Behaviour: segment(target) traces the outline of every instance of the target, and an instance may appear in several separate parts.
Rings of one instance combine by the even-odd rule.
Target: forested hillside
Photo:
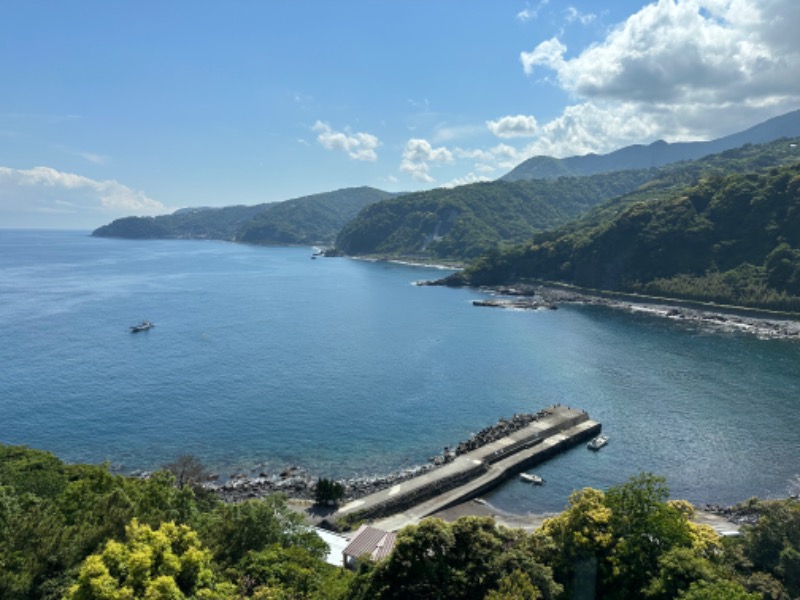
[[[369,206],[342,230],[336,241],[337,248],[346,254],[354,255],[369,254],[415,256],[430,258],[470,259],[497,248],[522,243],[545,230],[566,226],[585,226],[577,217],[587,214],[587,220],[597,223],[610,219],[624,206],[633,202],[668,197],[677,190],[695,183],[702,178],[737,172],[743,173],[792,162],[800,157],[797,146],[800,139],[783,139],[762,145],[747,145],[703,158],[654,169],[615,172],[585,177],[567,177],[513,182],[501,181],[409,194]]]
[[[342,226],[354,217],[361,209],[370,204],[394,196],[388,192],[366,187],[339,190],[276,203],[263,204],[254,206],[232,206],[220,208],[191,208],[179,210],[172,214],[155,217],[129,217],[117,220],[94,231],[92,235],[99,237],[112,237],[142,239],[172,238],[183,239],[216,239],[261,244],[331,244]]]
[[[374,203],[395,196],[393,194],[369,187],[361,187],[314,195],[267,206],[239,229],[235,237],[236,241],[258,244],[332,244],[341,228],[356,216],[361,209]]]
[[[479,285],[508,283],[528,279],[560,281],[591,288],[626,291],[746,306],[800,311],[800,163],[759,172],[710,176],[683,190],[649,197],[646,191],[624,202],[613,203],[580,222],[562,230],[540,236],[529,243],[505,251],[492,253],[476,261],[464,272],[453,277],[452,282]],[[785,142],[795,152],[796,145]]]
[[[758,519],[754,525],[744,526],[742,538],[720,538],[711,528],[691,522],[693,507],[684,501],[670,501],[665,480],[645,473],[604,491],[588,488],[572,493],[564,512],[549,519],[534,533],[498,526],[491,518],[465,517],[449,524],[433,517],[401,530],[391,555],[377,563],[366,562],[356,574],[323,562],[327,547],[280,495],[225,505],[201,486],[202,466],[186,456],[144,480],[111,474],[105,466],[67,465],[49,453],[0,444],[0,598],[38,600],[216,599],[373,600],[407,599],[480,600],[599,598],[609,599],[697,600],[704,599],[746,600],[794,598],[800,593],[800,504],[795,500],[746,503],[740,508]]]
[[[179,210],[171,214],[153,217],[127,217],[115,220],[109,224],[98,228],[92,232],[92,236],[133,239],[210,239],[233,240],[238,230],[248,221],[261,211],[265,209],[267,205],[255,206],[232,206],[221,208],[188,208]]]
[[[410,194],[372,205],[361,211],[356,219],[345,226],[336,240],[336,248],[347,254],[413,255],[440,258],[472,258],[502,243],[516,243],[529,238],[536,232],[563,224],[601,202],[633,190],[654,178],[654,173],[644,170],[614,173],[581,178],[565,178],[554,180],[479,183],[450,189],[442,188]]]

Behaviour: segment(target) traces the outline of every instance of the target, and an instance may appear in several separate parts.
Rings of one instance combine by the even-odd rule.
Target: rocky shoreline
[[[472,303],[477,306],[524,309],[557,309],[559,304],[579,304],[604,306],[633,313],[646,314],[696,326],[703,329],[723,332],[749,334],[764,339],[785,339],[800,340],[800,320],[768,316],[762,316],[755,311],[744,311],[740,312],[726,309],[696,308],[679,302],[638,300],[594,295],[583,292],[541,285],[520,285],[512,287],[502,287],[482,288],[494,296],[485,300],[477,300]]]
[[[510,419],[502,418],[496,423],[480,430],[468,439],[453,446],[445,446],[441,454],[430,457],[428,463],[407,468],[388,474],[347,478],[337,480],[344,488],[344,501],[348,502],[393,486],[450,462],[457,456],[483,446],[522,428],[533,422],[550,414],[550,410],[546,408],[534,413],[515,414]],[[245,474],[234,474],[224,481],[219,481],[218,477],[204,485],[211,490],[225,502],[238,502],[277,493],[282,493],[294,499],[303,500],[313,500],[318,477],[301,466],[291,466],[274,473],[262,472],[255,476],[249,476]]]

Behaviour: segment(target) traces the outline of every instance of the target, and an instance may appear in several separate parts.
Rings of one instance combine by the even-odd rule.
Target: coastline
[[[345,478],[336,480],[343,488],[343,501],[349,502],[391,487],[453,462],[457,457],[482,447],[526,427],[535,421],[545,418],[553,412],[550,406],[533,413],[518,413],[509,418],[502,417],[496,422],[472,434],[468,439],[460,441],[453,446],[445,446],[441,453],[431,456],[426,463],[408,467],[385,474]],[[263,471],[249,475],[243,473],[235,474],[222,481],[218,475],[211,476],[204,485],[212,491],[225,502],[236,502],[281,492],[298,501],[307,501],[314,498],[317,478],[302,466],[287,466],[271,474]]]
[[[484,501],[477,502],[473,500],[447,509],[431,516],[449,522],[453,522],[459,518],[469,516],[490,517],[494,519],[497,524],[509,528],[522,529],[530,533],[541,527],[545,520],[561,513],[552,512],[517,514],[507,512],[497,508]],[[709,526],[720,535],[725,536],[739,535],[741,525],[754,522],[752,515],[745,515],[736,511],[734,507],[702,506],[695,506],[694,514],[690,520],[696,523]]]
[[[532,310],[557,309],[560,304],[578,304],[603,306],[632,313],[650,315],[696,326],[702,329],[726,333],[739,333],[756,336],[761,339],[779,339],[800,340],[800,317],[736,307],[718,307],[671,299],[637,298],[630,295],[603,294],[545,284],[537,285],[521,284],[514,286],[502,286],[479,288],[492,294],[492,298],[473,302],[476,306]]]

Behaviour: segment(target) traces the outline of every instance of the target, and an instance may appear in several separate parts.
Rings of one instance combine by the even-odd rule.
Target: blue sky
[[[471,0],[347,1],[70,1],[5,0],[0,13],[0,227],[50,227],[91,229],[121,216],[164,214],[180,207],[267,203],[347,187],[367,185],[391,191],[426,189],[500,177],[518,163],[537,154],[561,156],[610,151],[632,143],[709,139],[732,133],[800,107],[800,4],[794,0],[680,0],[599,2],[548,0],[481,2]]]

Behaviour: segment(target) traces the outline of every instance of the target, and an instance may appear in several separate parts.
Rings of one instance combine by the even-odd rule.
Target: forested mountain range
[[[800,139],[778,141],[767,146],[774,150],[782,147],[785,159],[793,159],[792,163],[756,171],[741,171],[723,175],[711,172],[689,187],[666,189],[642,189],[636,194],[609,203],[569,226],[534,237],[530,242],[506,250],[489,253],[449,280],[450,284],[497,285],[533,279],[564,282],[590,288],[621,291],[800,312]],[[739,167],[750,163],[737,159]]]
[[[780,158],[770,154],[770,148],[746,146],[694,161],[686,161],[657,168],[652,166],[684,156],[706,154],[713,150],[789,134],[800,135],[800,111],[795,111],[734,135],[709,142],[678,144],[655,143],[648,147],[632,146],[604,156],[591,155],[561,160],[545,157],[531,159],[498,181],[401,195],[366,187],[345,189],[276,203],[218,208],[187,208],[159,217],[127,217],[95,230],[93,235],[102,237],[216,239],[262,244],[330,245],[335,241],[338,249],[349,255],[370,254],[456,260],[471,259],[498,246],[505,247],[520,243],[545,230],[557,228],[614,197],[630,195],[643,187],[651,197],[677,186],[695,182],[701,173],[751,169],[777,164]],[[594,211],[595,218],[606,218],[602,212]]]
[[[636,189],[655,176],[647,170],[598,175],[590,177],[511,182],[500,181],[474,184],[451,189],[443,188],[408,194],[368,206],[352,221],[345,226],[337,238],[336,248],[348,255],[378,254],[458,259],[473,258],[503,242],[519,242],[529,238],[537,231],[561,225],[601,202]]]
[[[614,171],[658,167],[677,162],[696,159],[712,154],[719,153],[748,144],[762,144],[783,137],[793,137],[800,136],[800,109],[768,120],[744,131],[721,138],[704,142],[692,142],[670,143],[660,140],[648,145],[632,145],[604,155],[590,154],[559,159],[547,156],[535,156],[520,164],[501,179],[508,181],[515,181],[524,179],[553,178],[565,176],[582,176]]]
[[[252,206],[231,206],[220,208],[189,208],[180,210],[168,215],[153,217],[130,217],[119,219],[94,231],[92,236],[144,239],[170,238],[191,239],[216,239],[261,244],[331,244],[342,227],[367,205],[394,196],[394,194],[369,187],[359,187],[318,194],[275,203],[269,203]]]
[[[371,205],[360,212],[358,217],[344,227],[336,241],[336,248],[349,255],[388,255],[448,259],[470,259],[498,247],[523,243],[538,233],[567,224],[591,209],[615,198],[622,203],[642,198],[654,199],[696,182],[703,176],[751,171],[796,160],[798,152],[784,139],[759,146],[749,145],[693,161],[687,161],[658,168],[623,171],[578,177],[481,183],[450,189],[443,188],[410,194]],[[603,221],[611,216],[606,211],[596,210],[590,213],[592,219]]]

